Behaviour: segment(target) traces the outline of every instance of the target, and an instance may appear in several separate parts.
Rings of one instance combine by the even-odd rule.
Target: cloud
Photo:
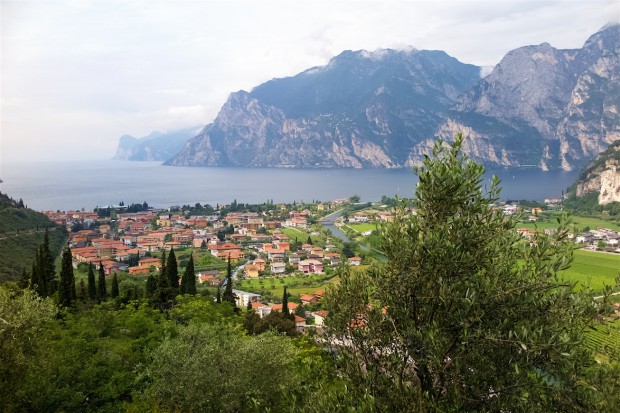
[[[412,45],[419,49],[444,50],[461,61],[492,67],[510,50],[528,44],[547,42],[558,48],[576,48],[605,23],[619,20],[617,0],[567,1],[291,1],[286,0],[182,2],[141,0],[129,2],[59,1],[49,2],[26,1],[2,3],[1,149],[3,159],[17,159],[23,156],[45,158],[51,156],[60,158],[111,157],[120,134],[143,136],[154,130],[169,130],[211,122],[230,93],[242,89],[248,90],[275,77],[291,76],[310,68],[326,65],[332,57],[345,50],[394,48],[401,50]]]

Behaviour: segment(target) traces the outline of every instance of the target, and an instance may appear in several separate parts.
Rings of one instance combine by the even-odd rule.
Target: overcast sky
[[[589,36],[606,24],[620,21],[620,0],[524,1],[320,1],[241,1],[235,0],[213,1],[1,1],[1,64],[0,161],[60,159],[110,159],[113,155],[120,136],[127,133],[140,138],[155,130],[164,131],[205,124],[212,121],[231,92],[246,90],[273,78],[293,75],[308,68],[326,64],[330,58],[345,50],[410,47],[443,50],[463,62],[484,66],[495,65],[508,51],[521,46],[547,42],[558,48],[580,48]]]

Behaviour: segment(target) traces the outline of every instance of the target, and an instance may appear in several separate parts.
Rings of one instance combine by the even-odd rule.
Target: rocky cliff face
[[[567,170],[583,165],[586,161],[602,151],[612,142],[620,137],[620,119],[618,115],[620,102],[620,25],[612,25],[605,28],[588,39],[583,48],[576,50],[558,50],[546,43],[536,46],[527,46],[509,52],[487,77],[482,80],[471,90],[462,95],[449,113],[448,118],[438,129],[433,138],[450,139],[460,131],[467,137],[469,154],[476,160],[493,166],[515,166],[532,165],[544,170],[561,168]],[[414,148],[408,162],[413,164],[420,160],[420,151]]]
[[[371,53],[363,51],[342,53],[324,67],[310,69],[292,78],[273,80],[257,87],[249,93],[243,91],[232,94],[214,121],[184,147],[168,164],[188,166],[215,165],[300,167],[401,167],[406,160],[412,146],[432,133],[445,118],[445,114],[459,94],[471,87],[479,80],[479,67],[461,63],[444,53],[436,51],[407,51],[381,50]]]
[[[475,160],[489,166],[515,167],[532,166],[545,170],[562,168],[568,170],[582,165],[620,136],[620,65],[619,61],[620,25],[612,25],[593,35],[580,50],[558,50],[547,44],[523,47],[509,52],[487,77],[479,79],[480,68],[462,63],[440,51],[399,51],[389,50],[345,52],[331,60],[327,66],[310,69],[294,77],[272,80],[249,91],[232,94],[213,123],[207,126],[167,163],[171,165],[192,166],[228,165],[239,166],[324,167],[401,167],[419,164],[437,138],[450,140],[459,132],[466,137],[463,149]]]
[[[152,161],[165,161],[179,152],[188,139],[194,136],[199,132],[200,128],[189,128],[176,131],[164,133],[160,132],[154,132],[142,138],[138,138],[128,135],[124,135],[119,138],[119,144],[113,160]]]
[[[576,196],[579,197],[592,192],[598,193],[598,204],[605,205],[614,202],[620,202],[620,139],[608,146],[610,147],[592,161],[581,175],[576,186]]]

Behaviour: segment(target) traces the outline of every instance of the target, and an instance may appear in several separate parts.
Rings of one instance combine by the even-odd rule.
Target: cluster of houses
[[[249,305],[261,319],[273,312],[281,312],[283,304],[275,304],[269,305],[261,302],[261,295],[234,289],[233,292],[235,294],[237,306],[245,308]],[[316,311],[305,311],[306,317],[295,315],[295,322],[297,330],[305,333],[311,330],[320,333],[329,312],[321,309]],[[304,307],[319,303],[323,296],[324,290],[318,290],[313,294],[300,294],[299,299]],[[289,302],[287,306],[290,312],[293,313],[298,309],[299,304],[295,302]],[[306,320],[309,318],[313,319],[313,324],[309,325]]]
[[[328,245],[324,248],[304,243],[298,251],[292,251],[290,239],[279,230],[283,227],[307,229],[310,212],[292,210],[285,219],[275,219],[263,213],[251,212],[232,212],[225,215],[193,216],[148,210],[130,213],[120,211],[112,218],[99,216],[94,212],[75,211],[61,212],[48,211],[44,213],[53,221],[71,230],[69,243],[72,248],[74,267],[81,263],[92,264],[97,268],[102,265],[106,275],[119,271],[126,271],[131,275],[147,274],[159,270],[159,260],[150,256],[154,252],[193,247],[234,264],[245,263],[243,274],[249,278],[256,278],[264,274],[283,275],[297,271],[304,274],[322,274],[327,266],[337,266],[343,258],[333,245]],[[206,278],[199,281],[213,283],[216,278],[215,274],[203,274]],[[351,265],[361,265],[360,257],[353,257],[348,259]],[[256,258],[247,264],[247,253],[252,253]],[[331,204],[318,204],[324,208],[330,208]],[[301,236],[308,233],[300,232]]]
[[[594,230],[591,230],[580,235],[575,238],[575,242],[586,245],[591,248],[597,248],[603,244],[617,253],[620,253],[620,232],[614,231],[610,229],[600,227]]]

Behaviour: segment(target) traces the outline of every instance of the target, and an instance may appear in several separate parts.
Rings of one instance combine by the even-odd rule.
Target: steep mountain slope
[[[606,205],[612,202],[620,202],[620,139],[609,145],[609,148],[597,156],[580,175],[575,187],[575,196],[581,197],[590,193],[596,193],[598,196],[598,205]]]
[[[178,153],[187,141],[198,133],[200,129],[196,127],[166,133],[158,132],[154,132],[142,138],[138,138],[128,135],[124,135],[119,138],[119,144],[113,160],[152,161],[162,161],[168,159]]]
[[[437,138],[450,140],[461,131],[466,137],[463,149],[475,160],[489,166],[515,167],[532,166],[545,170],[561,168],[567,170],[582,166],[620,136],[620,24],[605,27],[589,38],[582,49],[559,50],[546,43],[536,46],[527,46],[509,52],[487,77],[479,79],[480,68],[462,63],[440,51],[399,51],[389,50],[345,52],[331,60],[327,66],[312,68],[293,77],[269,81],[248,92],[240,91],[231,95],[214,121],[188,142],[178,154],[165,163],[170,165],[189,166],[229,165],[233,166],[328,167],[401,167],[419,164]]]
[[[544,170],[560,168],[569,170],[579,166],[603,150],[612,142],[620,137],[620,58],[620,25],[609,25],[589,38],[581,50],[558,50],[546,43],[536,46],[527,46],[509,52],[487,77],[480,81],[478,85],[459,98],[444,124],[440,126],[434,137],[449,139],[460,131],[468,138],[466,150],[475,160],[498,166],[512,166],[535,165]],[[407,164],[416,164],[431,143],[430,139],[412,151]]]
[[[257,87],[249,93],[242,91],[232,94],[213,123],[188,142],[179,154],[166,163],[171,165],[194,166],[221,165],[248,166],[347,167],[401,167],[414,144],[433,133],[458,95],[473,86],[479,79],[480,69],[476,66],[463,64],[441,51],[407,51],[379,50],[372,53],[364,51],[347,51],[331,60],[327,66],[312,68],[294,77],[273,80]]]

